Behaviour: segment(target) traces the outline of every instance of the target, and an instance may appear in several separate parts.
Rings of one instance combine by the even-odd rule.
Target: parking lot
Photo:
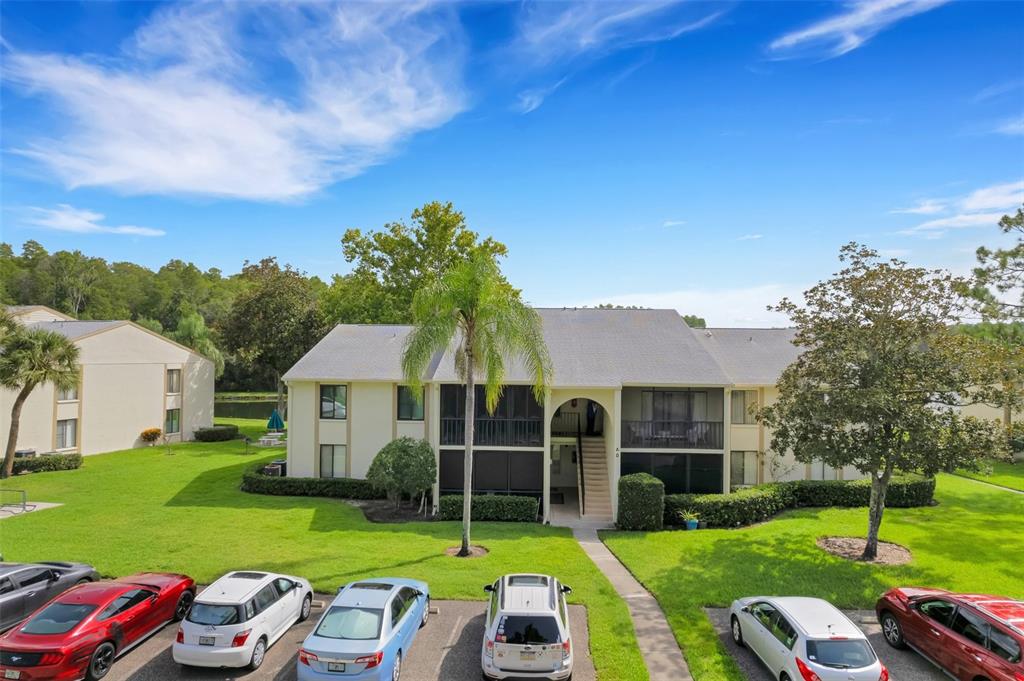
[[[890,678],[894,681],[945,681],[946,677],[943,673],[915,652],[908,650],[895,650],[886,643],[883,637],[874,612],[865,610],[845,610],[845,614],[864,631],[881,661],[890,670]],[[738,647],[732,640],[728,609],[714,609],[706,608],[705,612],[727,650],[732,656],[749,681],[776,681],[750,649]]]
[[[475,681],[481,678],[480,655],[485,603],[466,601],[434,601],[428,624],[420,630],[403,665],[402,681]],[[177,626],[169,625],[138,647],[119,659],[107,677],[106,681],[167,681],[177,679],[215,681],[242,679],[249,681],[295,681],[297,651],[319,617],[321,610],[314,610],[309,620],[294,626],[269,650],[261,668],[255,672],[244,670],[182,668],[172,660],[170,648],[175,638]],[[585,607],[570,605],[570,623],[575,652],[574,681],[593,681],[596,677],[589,651],[589,641]],[[318,596],[319,602],[328,603],[332,597]]]

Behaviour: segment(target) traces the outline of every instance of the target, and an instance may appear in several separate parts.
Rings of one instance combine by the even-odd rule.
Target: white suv
[[[485,621],[485,631],[481,655],[483,675],[488,679],[525,678],[563,681],[571,678],[573,670],[573,655],[567,606],[565,596],[572,591],[553,577],[536,574],[514,574],[504,576],[483,589],[491,594]]]
[[[239,571],[225,575],[206,588],[197,596],[186,617],[180,624],[172,651],[173,659],[179,664],[204,667],[246,667],[257,669],[262,663],[268,648],[295,623],[308,618],[312,605],[312,588],[307,580],[292,576],[253,571]]]

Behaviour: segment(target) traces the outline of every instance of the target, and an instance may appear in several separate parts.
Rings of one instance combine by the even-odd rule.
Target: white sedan
[[[735,643],[750,648],[760,659],[775,678],[781,681],[889,681],[889,671],[879,660],[865,635],[849,618],[827,601],[815,598],[795,597],[749,597],[734,601],[730,609],[731,634]]]
[[[267,650],[294,624],[308,618],[312,607],[312,589],[309,582],[302,578],[259,571],[236,571],[221,577],[198,595],[185,618],[180,624],[172,651],[173,659],[179,664],[203,667],[247,667],[257,670],[262,664]]]

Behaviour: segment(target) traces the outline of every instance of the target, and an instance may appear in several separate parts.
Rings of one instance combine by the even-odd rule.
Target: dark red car
[[[937,589],[910,587],[900,587],[887,592],[877,601],[876,610],[887,643],[896,648],[912,647],[959,681],[1024,681],[1024,663],[1021,658],[1024,647],[1024,602],[997,596],[970,594],[956,594]]]
[[[0,637],[0,679],[14,679],[18,681],[76,681],[82,678],[95,681],[106,676],[116,658],[171,621],[177,621],[185,616],[194,598],[195,586],[191,578],[183,575],[158,573],[141,573],[113,581],[96,582],[75,587],[58,596],[34,613],[23,623]]]

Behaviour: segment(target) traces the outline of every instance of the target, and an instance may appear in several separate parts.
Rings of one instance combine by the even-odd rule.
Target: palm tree
[[[406,341],[402,362],[405,381],[413,388],[414,394],[421,394],[422,376],[437,354],[443,353],[454,344],[456,371],[465,384],[465,439],[463,529],[460,556],[469,556],[472,483],[472,456],[475,404],[475,375],[478,368],[484,370],[486,409],[492,415],[502,393],[506,361],[520,360],[532,376],[534,396],[543,401],[551,367],[539,315],[522,301],[518,291],[505,279],[492,255],[477,252],[465,261],[455,265],[438,279],[418,291],[413,300],[413,329]]]
[[[78,349],[70,340],[59,334],[45,330],[20,329],[4,336],[0,348],[0,386],[17,391],[11,412],[11,420],[3,467],[0,477],[9,477],[13,471],[14,457],[20,425],[20,415],[24,403],[32,391],[40,384],[53,383],[57,390],[68,390],[74,388],[79,380]]]

